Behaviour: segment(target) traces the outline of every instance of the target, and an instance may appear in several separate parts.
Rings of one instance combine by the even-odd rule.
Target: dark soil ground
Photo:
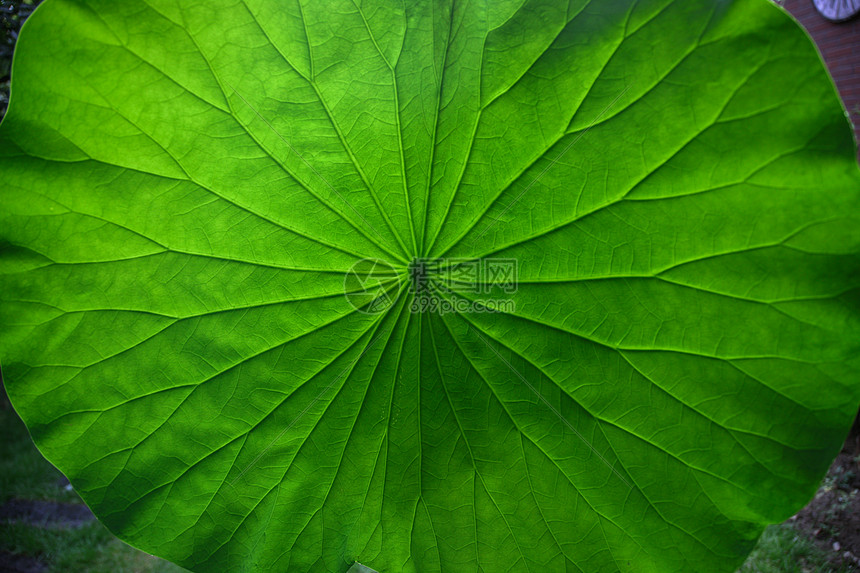
[[[857,420],[853,429],[815,496],[806,507],[790,520],[793,525],[819,547],[831,555],[830,561],[836,567],[848,571],[860,571],[860,424]]]
[[[22,24],[42,0],[16,1],[0,0],[0,119],[4,117],[9,101],[9,93],[12,53]]]
[[[45,569],[45,565],[38,560],[25,555],[11,553],[6,551],[0,551],[0,572],[5,573],[42,573]]]
[[[0,507],[0,521],[8,520],[26,523],[31,525],[43,527],[75,527],[83,525],[96,518],[86,505],[74,503],[61,503],[52,501],[36,500],[31,500],[12,498]]]

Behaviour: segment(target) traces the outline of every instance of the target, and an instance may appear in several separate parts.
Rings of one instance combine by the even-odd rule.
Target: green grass
[[[852,569],[842,568],[834,568],[828,561],[826,554],[789,524],[777,524],[767,528],[739,573],[849,573]]]
[[[22,523],[0,521],[0,550],[33,557],[45,564],[49,573],[182,573],[184,569],[135,549],[118,540],[97,520],[78,527],[53,527],[45,528]],[[0,505],[12,498],[32,500],[47,500],[71,503],[81,503],[79,496],[70,488],[65,487],[66,482],[61,473],[42,457],[33,444],[25,427],[9,404],[4,393],[0,394]]]
[[[22,524],[0,524],[0,547],[13,553],[33,556],[48,565],[48,571],[58,573],[62,572],[99,573],[181,573],[183,569],[130,547],[117,539],[99,522],[94,521],[80,527],[61,529],[50,528],[46,529]]]
[[[39,500],[52,500],[62,502],[80,502],[79,497],[72,491],[65,488],[62,474],[43,458],[33,444],[25,427],[3,396],[0,400],[0,435],[4,436],[0,443],[0,504],[12,498]]]

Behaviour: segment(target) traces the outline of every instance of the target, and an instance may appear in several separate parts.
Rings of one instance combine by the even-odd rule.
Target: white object
[[[844,21],[856,15],[860,10],[860,0],[813,0],[816,7],[821,14],[826,18],[833,21]]]

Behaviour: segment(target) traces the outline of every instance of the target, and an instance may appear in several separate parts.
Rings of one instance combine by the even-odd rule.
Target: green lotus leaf
[[[764,0],[239,0],[48,0],[27,22],[15,56],[11,108],[0,129],[0,352],[7,391],[42,453],[64,473],[99,518],[122,540],[198,572],[346,572],[356,562],[383,573],[540,572],[728,572],[739,565],[767,524],[786,519],[809,499],[845,436],[860,401],[860,180],[851,131],[833,85],[808,37],[784,11]]]

